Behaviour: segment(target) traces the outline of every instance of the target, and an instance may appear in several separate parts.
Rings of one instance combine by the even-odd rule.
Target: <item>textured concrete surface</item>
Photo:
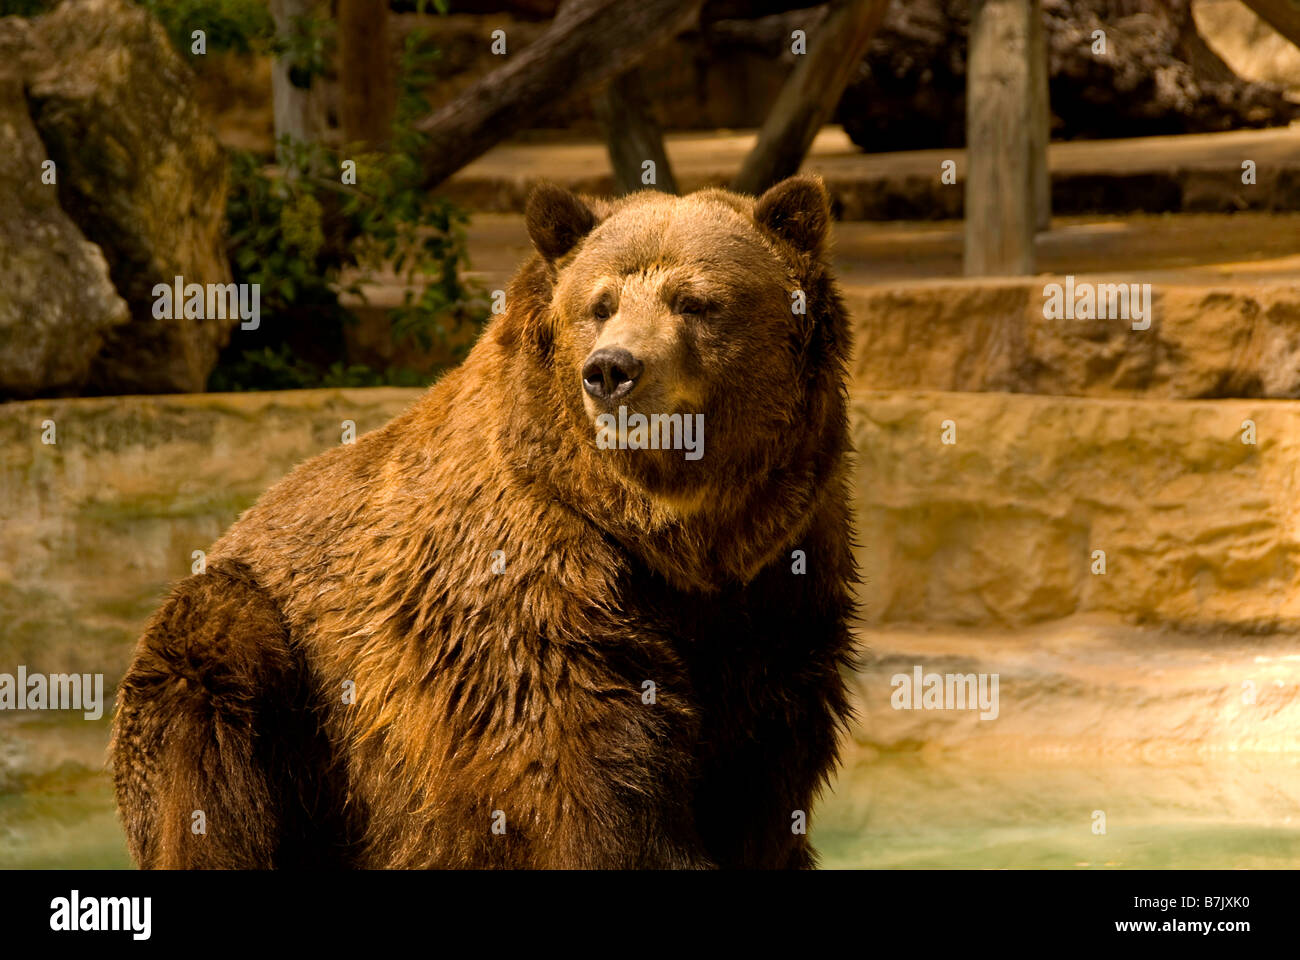
[[[1225,397],[1300,398],[1300,283],[1220,283],[1212,285],[1152,282],[1129,275],[1081,275],[1074,278],[1047,276],[1023,279],[980,279],[849,287],[846,293],[857,331],[854,377],[859,386],[895,390],[1001,391],[1055,395],[1175,399]],[[1147,300],[1144,317],[1067,318],[1048,313],[1049,287],[1056,284],[1063,300],[1072,283],[1076,292],[1085,287],[1105,301],[1123,294],[1115,305]]]
[[[856,389],[851,398],[866,622],[1001,626],[1034,623],[1091,611],[1191,628],[1263,631],[1300,627],[1300,505],[1293,466],[1300,460],[1300,403],[1268,400],[1150,401]],[[120,665],[128,643],[170,579],[187,574],[193,550],[206,548],[235,516],[295,463],[340,441],[344,419],[363,432],[383,423],[418,397],[419,390],[381,389],[37,401],[0,407],[0,497],[7,518],[0,540],[0,646],[8,658],[44,656],[71,670],[85,657]],[[1093,574],[1096,549],[1106,553],[1106,573]],[[57,444],[41,443],[47,420],[55,425]],[[1243,443],[1245,421],[1253,421],[1255,444]],[[952,421],[951,444],[944,444],[945,421]]]
[[[1300,627],[1300,504],[1294,467],[1300,460],[1300,403],[1289,401],[1140,401],[1045,397],[998,393],[899,393],[860,391],[852,396],[854,441],[858,457],[856,497],[868,623],[922,622],[1004,626],[1049,620],[1081,612],[1112,612],[1134,621],[1259,631]],[[1105,573],[1092,573],[1098,550],[1105,552]],[[1254,423],[1256,443],[1243,443],[1248,419]],[[947,423],[954,443],[943,443]]]
[[[5,521],[0,537],[0,664],[52,664],[51,670],[107,670],[113,683],[120,674],[144,619],[158,603],[168,582],[189,574],[193,550],[205,550],[235,517],[296,463],[341,441],[342,420],[354,420],[358,433],[378,427],[415,400],[420,390],[376,389],[272,393],[179,395],[25,402],[0,406],[0,503]],[[56,444],[41,442],[51,421]]]

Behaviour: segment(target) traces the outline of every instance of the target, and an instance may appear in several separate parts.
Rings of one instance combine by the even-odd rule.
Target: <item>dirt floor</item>
[[[1293,282],[1300,276],[1300,214],[1236,213],[1232,214],[1141,214],[1125,216],[1055,217],[1051,230],[1039,236],[1037,247],[1039,272],[1054,275],[1123,273],[1152,283]],[[840,279],[847,286],[911,280],[944,279],[962,276],[963,224],[959,221],[921,222],[854,222],[834,224],[834,251]],[[474,215],[469,233],[472,272],[491,289],[502,288],[513,272],[531,252],[521,214],[481,213]]]
[[[1243,210],[1300,210],[1300,124],[1285,128],[1190,135],[1053,143],[1048,152],[1055,211],[1061,215],[1094,212],[1235,212]],[[851,143],[840,127],[828,126],[819,133],[801,169],[823,176],[843,219],[880,220],[961,218],[966,157],[963,149],[865,153]],[[469,209],[520,212],[531,185],[546,178],[583,191],[607,195],[614,187],[604,143],[594,142],[514,142],[499,145],[456,174],[440,190]],[[756,140],[755,131],[718,131],[667,135],[664,143],[680,191],[727,184]]]
[[[1243,159],[1253,159],[1259,167],[1296,162],[1300,142],[1300,126],[1221,133],[1053,143],[1049,149],[1049,165],[1054,172],[1130,172],[1179,166],[1204,169],[1230,167],[1239,170]],[[803,169],[831,178],[860,177],[937,176],[943,160],[956,159],[959,176],[964,168],[964,151],[947,149],[864,154],[838,126],[826,126],[816,136]],[[603,142],[578,143],[505,143],[496,147],[458,173],[454,179],[514,179],[540,175],[563,179],[567,176],[595,176],[610,170]],[[686,182],[727,177],[737,170],[756,141],[756,131],[717,130],[704,133],[679,133],[666,136],[666,149],[675,174]]]

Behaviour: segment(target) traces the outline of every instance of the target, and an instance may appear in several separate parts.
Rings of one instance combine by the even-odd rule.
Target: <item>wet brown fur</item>
[[[614,203],[579,199],[553,186],[535,192],[526,217],[538,254],[510,282],[507,311],[490,325],[466,361],[390,424],[306,462],[264,495],[211,550],[208,571],[182,582],[148,625],[120,693],[112,750],[118,800],[132,854],[143,867],[811,867],[816,859],[806,837],[791,830],[795,810],[811,815],[815,795],[835,766],[837,735],[848,713],[841,668],[849,655],[853,578],[847,501],[844,369],[849,347],[846,314],[826,261],[827,195],[817,179],[787,180],[757,201],[714,190],[679,199],[641,193]],[[599,327],[583,314],[588,277],[611,277],[625,304],[684,338],[682,377],[694,382],[707,419],[705,457],[688,463],[678,451],[598,451],[577,373]],[[709,316],[687,321],[672,315],[670,285],[697,281],[711,296]],[[806,291],[808,315],[791,314],[790,291]],[[793,550],[806,552],[807,574],[792,573]],[[191,832],[193,810],[205,812],[207,834]],[[344,703],[344,681],[355,682],[356,704]],[[495,550],[504,551],[505,572],[492,572]],[[644,682],[654,682],[654,703],[643,703]]]

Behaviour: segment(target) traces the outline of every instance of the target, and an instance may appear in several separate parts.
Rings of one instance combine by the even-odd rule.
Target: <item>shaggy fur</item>
[[[835,764],[837,735],[849,712],[840,670],[849,656],[853,579],[846,483],[845,361],[849,351],[847,317],[827,263],[828,200],[819,179],[793,177],[756,201],[713,189],[678,199],[647,191],[610,204],[543,186],[530,198],[526,218],[537,253],[510,283],[507,311],[489,326],[465,363],[389,425],[304,463],[248,510],[212,550],[208,572],[182,582],[149,624],[121,690],[112,749],[118,799],[133,856],[144,867],[811,867],[816,856],[791,816],[806,811]],[[595,344],[617,337],[651,356],[643,395],[653,404],[706,414],[705,455],[688,462],[679,451],[599,450],[580,370]],[[806,552],[807,574],[792,572],[793,550]],[[206,814],[207,834],[191,832],[193,810]],[[794,290],[806,293],[807,314],[791,312]]]

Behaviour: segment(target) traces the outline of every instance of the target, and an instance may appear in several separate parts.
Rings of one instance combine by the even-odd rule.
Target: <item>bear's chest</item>
[[[812,633],[819,629],[802,616],[800,598],[765,596],[761,590],[730,590],[711,595],[694,595],[661,588],[641,587],[638,600],[628,604],[633,621],[661,643],[665,656],[677,662],[686,693],[702,723],[701,746],[706,752],[725,750],[740,740],[751,740],[760,718],[770,719],[799,700],[799,679],[819,643]]]

